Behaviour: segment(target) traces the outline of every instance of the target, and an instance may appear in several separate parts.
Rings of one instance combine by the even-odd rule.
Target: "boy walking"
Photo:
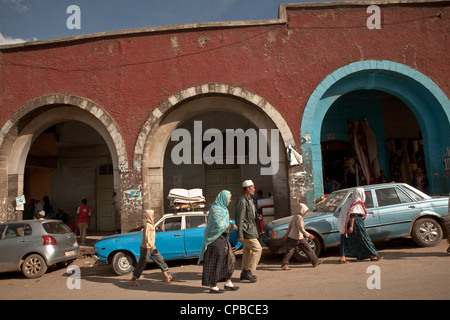
[[[143,237],[142,242],[140,246],[140,257],[138,262],[134,270],[133,275],[131,281],[131,286],[138,286],[136,280],[140,278],[141,275],[147,264],[148,259],[151,258],[158,266],[162,272],[166,282],[170,282],[172,278],[168,273],[169,268],[165,262],[162,256],[158,251],[155,246],[155,237],[154,214],[154,210],[145,210],[145,225],[143,231]]]
[[[288,248],[284,255],[282,262],[281,268],[284,270],[292,270],[287,266],[293,254],[295,249],[298,247],[308,256],[314,268],[315,267],[323,262],[323,259],[319,260],[314,252],[311,247],[305,239],[306,237],[312,240],[314,239],[314,236],[308,233],[304,228],[304,221],[303,217],[308,211],[308,207],[304,204],[300,203],[300,212],[294,214],[287,231],[285,236],[282,238],[285,240],[289,238]]]

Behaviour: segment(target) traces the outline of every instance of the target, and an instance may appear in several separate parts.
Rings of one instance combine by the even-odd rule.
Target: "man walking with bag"
[[[242,270],[240,278],[242,280],[248,280],[253,283],[257,281],[257,277],[253,275],[259,262],[262,252],[262,247],[258,240],[259,236],[258,226],[257,222],[258,218],[253,200],[250,196],[254,195],[255,189],[254,183],[250,180],[245,180],[243,184],[244,195],[240,197],[236,205],[236,220],[238,240],[243,243],[243,253]]]

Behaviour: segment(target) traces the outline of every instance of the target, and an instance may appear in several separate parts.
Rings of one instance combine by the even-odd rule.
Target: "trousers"
[[[144,248],[140,247],[140,257],[138,262],[135,268],[134,267],[133,276],[137,279],[139,279],[141,275],[147,264],[149,258],[151,258],[158,266],[163,272],[168,270],[169,268],[165,262],[162,256],[158,251],[150,249],[151,248]]]
[[[80,234],[81,242],[82,245],[84,245],[86,240],[87,231],[88,227],[88,223],[79,223],[78,226]]]
[[[244,239],[243,244],[242,265],[242,269],[245,270],[249,270],[253,272],[255,271],[258,264],[259,263],[262,252],[262,248],[260,243],[259,243],[258,239]]]
[[[298,240],[289,238],[288,248],[284,255],[282,262],[282,264],[288,264],[294,253],[294,251],[297,247],[301,250],[307,255],[311,262],[313,266],[316,266],[318,262],[318,258],[314,251],[313,251],[311,247],[305,239]]]

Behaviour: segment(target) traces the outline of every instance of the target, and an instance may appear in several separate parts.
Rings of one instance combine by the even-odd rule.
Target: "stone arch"
[[[93,128],[102,136],[110,151],[114,168],[121,166],[127,167],[126,147],[119,131],[113,120],[103,109],[93,102],[87,99],[72,95],[60,94],[50,94],[31,100],[13,114],[3,126],[0,135],[0,151],[6,155],[0,162],[4,162],[2,167],[6,168],[2,173],[8,183],[4,186],[7,191],[3,196],[7,205],[2,207],[0,214],[0,220],[14,220],[14,209],[11,205],[14,201],[14,197],[23,193],[23,177],[26,159],[30,148],[34,140],[47,128],[57,123],[72,120],[83,122]],[[115,173],[115,186],[119,185],[119,179]],[[5,218],[6,213],[9,217]]]
[[[185,89],[167,98],[156,107],[146,121],[138,137],[135,149],[134,167],[142,168],[143,180],[143,190],[144,208],[153,208],[158,215],[163,214],[163,167],[164,153],[172,132],[181,122],[190,118],[197,113],[212,111],[229,111],[238,113],[244,117],[251,118],[258,128],[274,128],[279,130],[282,142],[280,149],[294,144],[294,139],[289,127],[278,111],[265,99],[252,91],[233,85],[217,83],[199,85]],[[201,107],[182,108],[182,104],[188,103],[193,100],[208,97],[221,97],[249,105],[245,110],[227,110],[220,106],[206,109]],[[277,183],[283,183],[286,191],[286,184],[292,184],[287,168],[285,158],[279,170],[279,176],[285,175]],[[234,109],[233,102],[230,109]],[[285,199],[288,204],[289,199]]]
[[[155,124],[159,123],[164,117],[166,113],[172,109],[181,102],[205,95],[224,95],[243,100],[253,105],[268,116],[274,123],[280,132],[286,148],[288,144],[295,145],[292,133],[280,113],[265,99],[252,91],[236,86],[218,83],[212,84],[205,84],[191,87],[183,90],[172,95],[160,103],[153,111],[144,124],[138,136],[134,154],[134,165],[138,167],[142,165],[144,155],[151,137],[154,133],[151,131],[155,129]]]
[[[305,191],[308,204],[312,205],[315,199],[323,195],[323,185],[320,137],[322,123],[326,113],[336,100],[348,92],[365,89],[374,89],[389,93],[399,98],[408,106],[415,116],[422,130],[424,140],[428,142],[425,151],[427,162],[427,171],[433,173],[432,181],[430,181],[430,193],[441,192],[449,192],[449,179],[445,177],[442,156],[447,154],[450,143],[450,101],[438,86],[429,78],[413,68],[391,61],[381,61],[369,60],[355,62],[340,68],[328,75],[316,88],[308,101],[303,114],[301,126],[301,143],[305,166],[308,173],[306,177],[307,185],[312,186]]]

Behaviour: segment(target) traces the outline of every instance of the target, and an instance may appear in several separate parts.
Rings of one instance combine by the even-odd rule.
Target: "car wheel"
[[[130,253],[124,252],[117,252],[113,257],[112,261],[113,269],[117,275],[125,275],[131,273],[134,269],[135,264],[135,260]]]
[[[46,273],[47,269],[48,268],[44,258],[41,256],[37,254],[33,254],[25,258],[24,262],[22,264],[22,272],[26,278],[31,278],[29,279],[41,277],[42,275]]]
[[[411,235],[413,240],[417,245],[425,247],[432,247],[437,245],[441,240],[443,236],[442,228],[437,221],[431,218],[423,218],[416,221],[413,226]]]
[[[314,252],[315,252],[316,256],[319,256],[321,251],[321,243],[317,235],[314,234],[315,238],[316,239],[312,240],[308,238],[306,238],[306,240],[311,247]],[[293,255],[296,260],[300,262],[310,262],[310,260],[303,251],[298,248],[300,247],[297,247]]]

